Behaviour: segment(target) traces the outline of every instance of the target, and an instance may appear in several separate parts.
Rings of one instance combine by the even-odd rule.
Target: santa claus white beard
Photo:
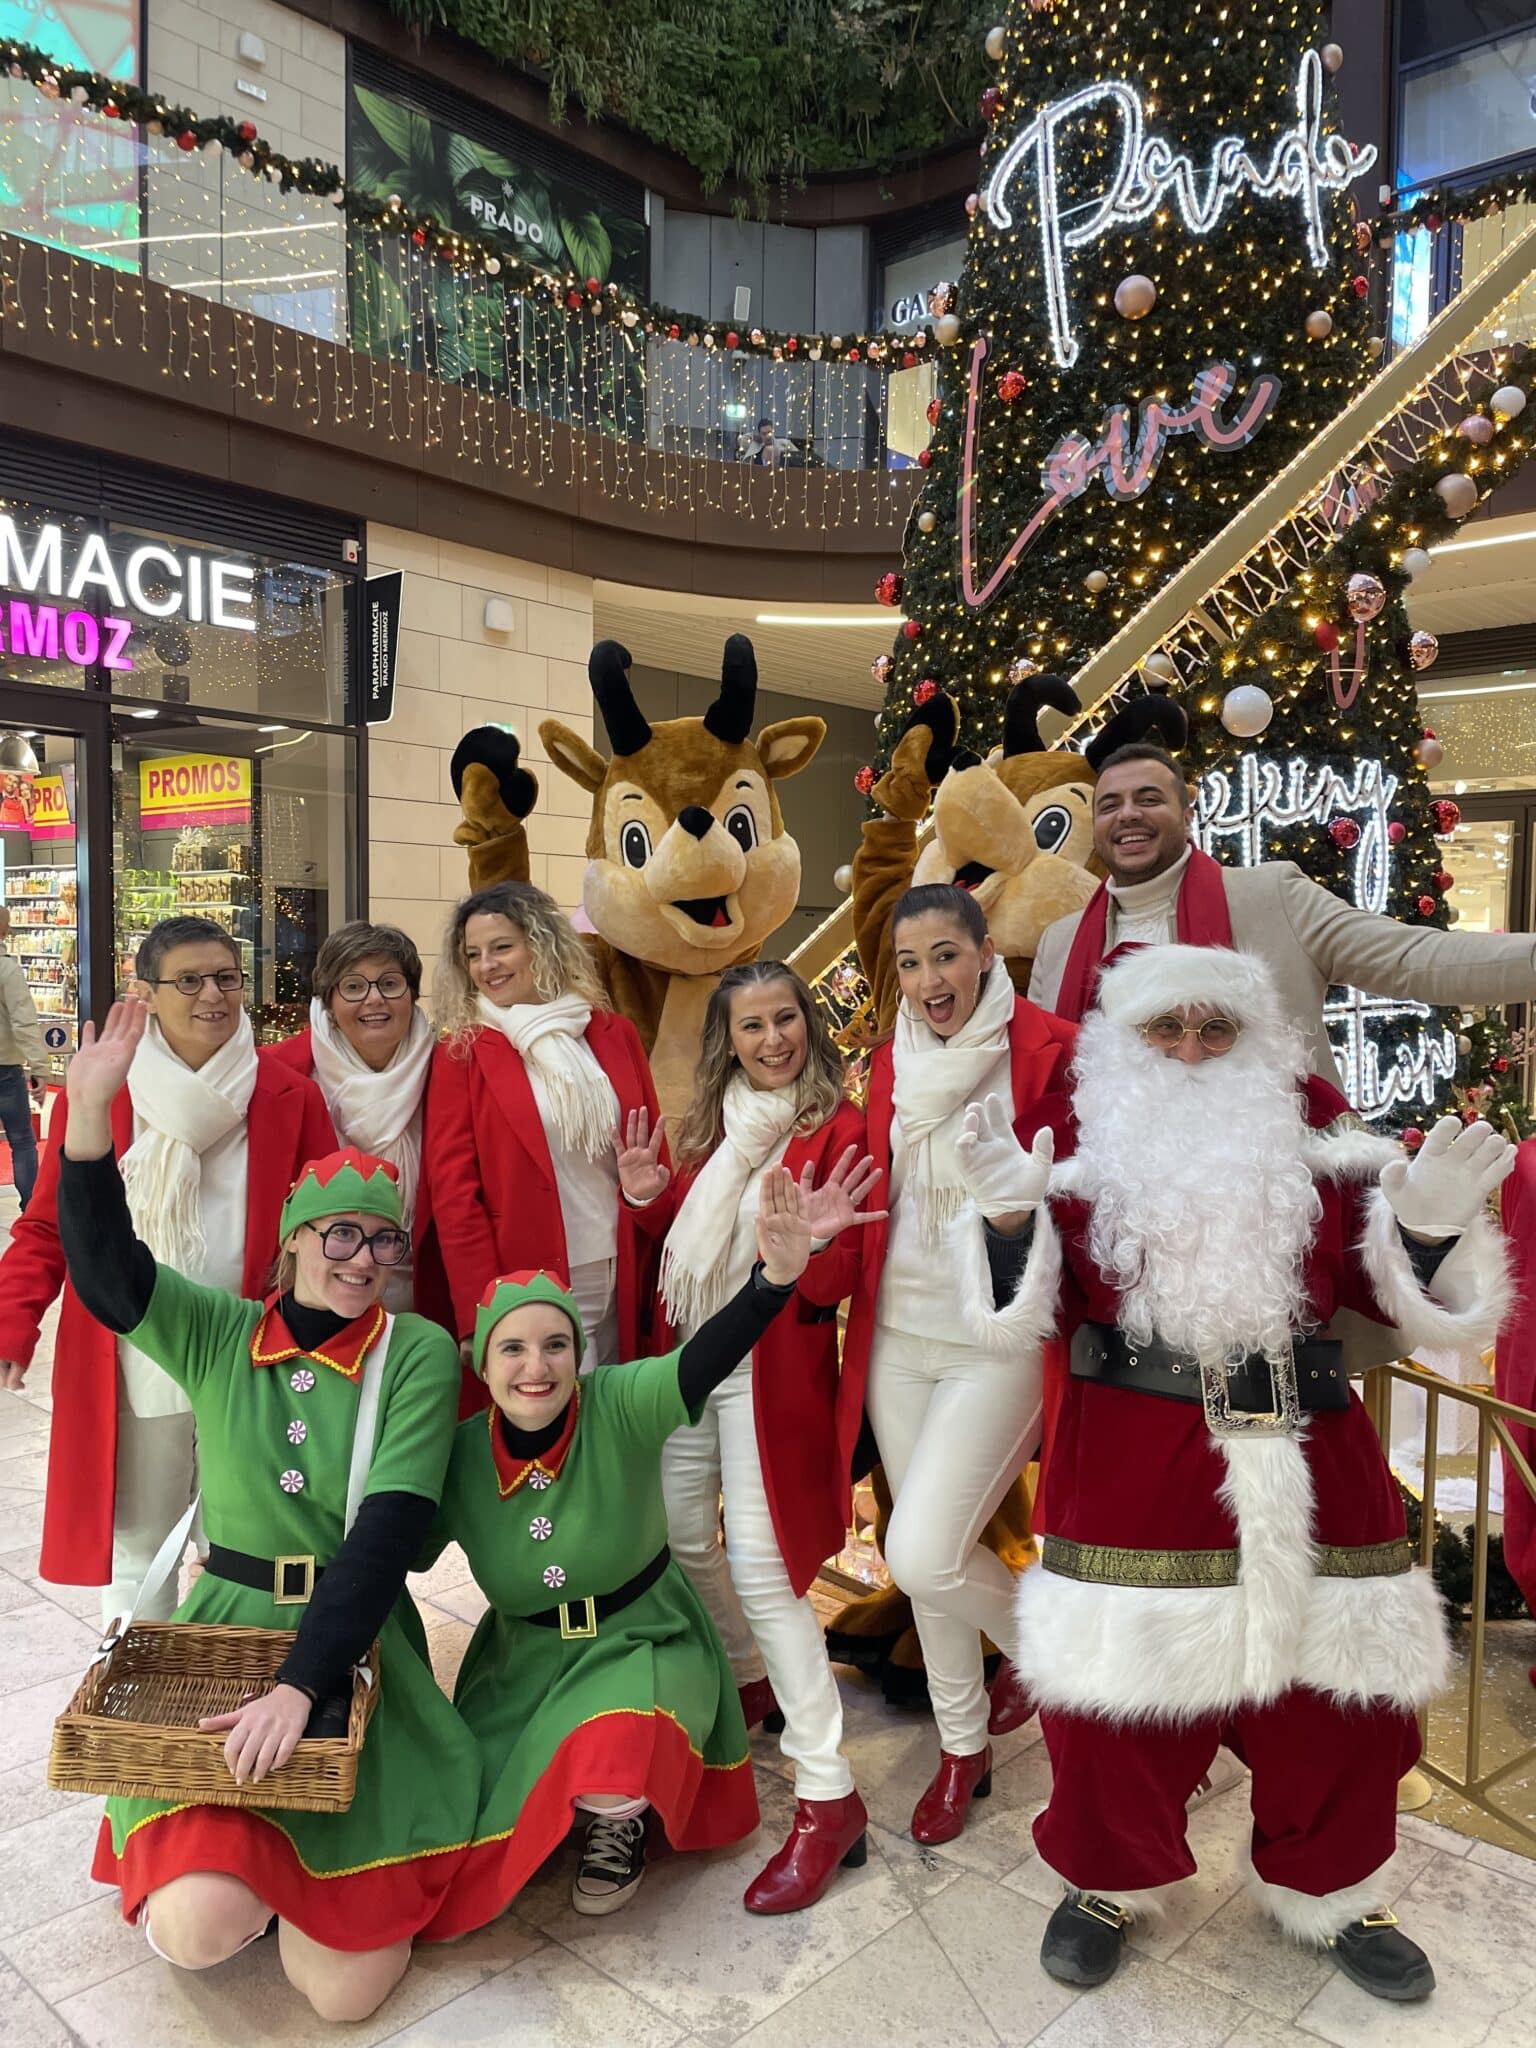
[[[1149,1049],[1136,1031],[1095,1013],[1082,1025],[1076,1063],[1077,1191],[1092,1205],[1088,1251],[1122,1295],[1120,1327],[1135,1341],[1159,1340],[1208,1364],[1259,1352],[1283,1356],[1307,1309],[1302,1267],[1322,1208],[1302,1148],[1306,1128],[1298,1079],[1304,1070],[1299,1041],[1288,1029],[1249,1025],[1230,1055],[1189,1066]]]

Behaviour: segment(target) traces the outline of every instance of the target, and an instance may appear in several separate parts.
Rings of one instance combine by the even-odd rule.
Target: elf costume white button
[[[298,1418],[288,1424],[287,1435],[289,1442],[296,1445],[302,1444],[306,1440],[308,1432],[306,1423]]]
[[[539,1516],[533,1519],[529,1526],[529,1534],[536,1541],[546,1540],[553,1535],[553,1524],[547,1517]]]
[[[529,1473],[529,1484],[531,1489],[542,1492],[548,1488],[553,1482],[550,1474],[541,1469],[536,1468]]]
[[[304,1475],[299,1470],[289,1468],[281,1474],[279,1483],[286,1493],[296,1494],[303,1490],[305,1483]]]
[[[561,1567],[553,1565],[543,1570],[543,1582],[549,1589],[557,1589],[564,1586],[566,1579],[566,1574]]]
[[[290,1379],[290,1386],[295,1393],[303,1394],[313,1390],[316,1383],[314,1373],[305,1367],[292,1372]]]

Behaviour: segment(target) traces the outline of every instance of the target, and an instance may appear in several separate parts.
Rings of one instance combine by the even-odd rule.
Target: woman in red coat
[[[1038,1442],[1042,1396],[1040,1370],[979,1353],[957,1325],[957,1285],[948,1237],[967,1196],[954,1147],[967,1105],[994,1093],[1007,1097],[1017,1117],[1063,1083],[1077,1030],[1015,994],[973,895],[952,884],[909,888],[895,907],[890,924],[901,998],[895,1035],[872,1056],[866,1106],[869,1152],[885,1174],[891,1221],[862,1234],[863,1268],[847,1322],[843,1370],[867,1375],[866,1405],[894,1502],[884,1548],[891,1575],[912,1600],[940,1742],[939,1770],[913,1811],[912,1833],[921,1843],[940,1844],[961,1834],[971,1799],[989,1793],[991,1760],[980,1634],[1004,1644],[1013,1641],[1013,1580],[1004,1564],[978,1542],[980,1533]],[[1018,1685],[1006,1662],[996,1684]]]
[[[646,1279],[634,1266],[634,1240],[620,1237],[617,1139],[631,1113],[643,1109],[654,1123],[658,1100],[638,1034],[631,1022],[608,1011],[582,940],[551,897],[530,884],[506,882],[476,892],[460,903],[449,926],[434,992],[434,1014],[446,1036],[435,1052],[428,1087],[425,1180],[460,1339],[470,1335],[484,1287],[501,1272],[548,1269],[566,1280],[581,1312],[589,1362],[608,1363],[637,1356]]]
[[[429,1205],[421,1197],[425,1094],[436,1034],[419,1004],[423,966],[415,943],[399,928],[354,920],[327,936],[315,960],[309,1027],[259,1055],[315,1082],[324,1096],[340,1144],[385,1160],[397,1169],[401,1204],[412,1243],[411,1259],[390,1271],[382,1299],[389,1313],[414,1310],[450,1327],[453,1321],[430,1224]]]
[[[783,1713],[782,1749],[795,1766],[796,1816],[788,1841],[746,1891],[747,1908],[764,1914],[796,1910],[821,1897],[841,1863],[863,1862],[866,1814],[842,1751],[842,1706],[808,1588],[825,1559],[842,1547],[850,1515],[849,1469],[862,1411],[863,1373],[838,1373],[836,1310],[858,1276],[859,1203],[877,1178],[864,1152],[863,1117],[843,1096],[843,1065],[801,977],[779,962],[760,961],[727,970],[707,1006],[697,1088],[679,1137],[680,1174],[673,1182],[642,1112],[631,1120],[619,1159],[628,1230],[665,1243],[660,1288],[665,1318],[678,1339],[692,1334],[735,1292],[751,1269],[759,1185],[765,1172],[782,1165],[800,1180],[820,1249],[799,1282],[794,1313],[782,1317],[711,1395],[696,1424],[668,1440],[662,1467],[670,1546],[710,1611],[730,1656],[750,1727],[776,1706]],[[726,1551],[717,1541],[721,1493],[725,1503]]]

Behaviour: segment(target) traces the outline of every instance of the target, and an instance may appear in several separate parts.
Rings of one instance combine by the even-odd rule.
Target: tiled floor
[[[773,1741],[757,1744],[764,1828],[733,1853],[657,1860],[633,1906],[608,1921],[583,1921],[568,1909],[569,1863],[549,1869],[502,1922],[454,1947],[425,1951],[380,2013],[345,2039],[426,2048],[567,2048],[823,2048],[978,2048],[1039,2042],[1043,2048],[1259,2048],[1536,2048],[1536,1862],[1418,1821],[1405,1820],[1388,1890],[1407,1927],[1431,1951],[1441,1986],[1428,2006],[1399,2011],[1366,1998],[1318,1958],[1286,1946],[1246,1899],[1238,1868],[1247,1815],[1244,1782],[1231,1763],[1191,1819],[1201,1870],[1167,1923],[1135,1934],[1132,1954],[1106,1990],[1074,1996],[1041,1973],[1035,1951],[1056,1890],[1032,1854],[1029,1824],[1048,1787],[1035,1725],[1001,1742],[993,1793],[963,1837],[940,1854],[919,1851],[905,1831],[912,1804],[932,1768],[936,1746],[927,1720],[896,1717],[860,1682],[844,1674],[850,1753],[873,1820],[871,1858],[808,1914],[763,1921],[741,1911],[740,1890],[787,1828],[793,1799]],[[35,1575],[48,1415],[48,1372],[41,1361],[22,1398],[0,1396],[0,2042],[7,2048],[190,2048],[249,2040],[284,2048],[336,2038],[285,1985],[268,1942],[204,1976],[175,1973],[154,1959],[87,1874],[97,1803],[49,1792],[43,1769],[52,1724],[93,1646],[94,1597],[43,1586]],[[448,1682],[481,1603],[453,1553],[418,1583],[439,1675]],[[0,1242],[15,1202],[0,1191]]]

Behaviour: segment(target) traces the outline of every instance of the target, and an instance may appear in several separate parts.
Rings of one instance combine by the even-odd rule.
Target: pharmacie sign
[[[100,532],[74,533],[55,521],[22,530],[12,514],[0,513],[0,655],[127,672],[135,666],[127,644],[143,621],[175,618],[228,631],[255,632],[253,566],[126,535],[109,539]]]

